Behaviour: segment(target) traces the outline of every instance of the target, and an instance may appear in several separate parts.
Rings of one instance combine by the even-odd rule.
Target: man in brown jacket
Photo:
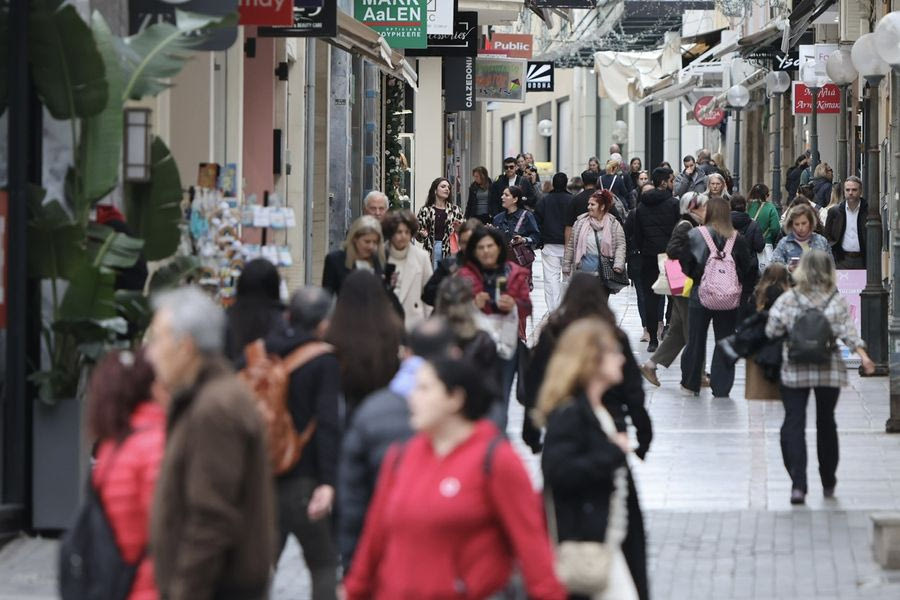
[[[167,444],[157,483],[151,522],[151,548],[160,597],[169,600],[199,600],[208,599],[248,600],[265,599],[273,566],[275,542],[275,515],[272,482],[265,443],[263,425],[250,395],[221,357],[224,340],[224,313],[207,295],[195,288],[183,288],[163,294],[154,300],[156,311],[150,330],[147,350],[159,381],[172,396],[167,411]]]

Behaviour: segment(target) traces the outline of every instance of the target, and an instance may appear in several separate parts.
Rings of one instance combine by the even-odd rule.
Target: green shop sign
[[[354,16],[357,20],[370,27],[382,35],[389,45],[394,48],[427,48],[427,0],[355,0],[355,9]]]

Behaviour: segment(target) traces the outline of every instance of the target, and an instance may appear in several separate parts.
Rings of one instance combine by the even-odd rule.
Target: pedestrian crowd
[[[153,297],[154,317],[141,348],[111,352],[93,370],[87,390],[89,430],[96,443],[87,501],[61,547],[60,584],[63,598],[85,598],[98,588],[129,599],[264,599],[289,535],[299,541],[315,599],[570,598],[645,600],[650,597],[643,516],[630,464],[648,457],[654,430],[644,402],[644,381],[659,387],[658,365],[669,368],[680,354],[681,387],[692,396],[708,385],[716,398],[731,394],[737,359],[747,359],[747,398],[780,398],[786,410],[780,441],[795,504],[807,495],[805,423],[809,391],[816,393],[820,475],[825,497],[835,495],[838,446],[834,409],[847,376],[838,340],[860,356],[865,373],[874,369],[836,285],[835,268],[865,267],[864,203],[856,177],[832,187],[828,168],[815,168],[810,191],[794,169],[787,180],[796,189],[783,213],[763,183],[740,195],[720,157],[705,150],[684,158],[680,173],[665,164],[646,171],[638,157],[626,164],[615,144],[605,162],[593,157],[578,178],[559,173],[542,183],[530,154],[506,158],[497,180],[477,166],[464,210],[451,199],[451,181],[436,178],[419,213],[390,209],[385,194],[369,193],[341,248],[325,256],[322,285],[302,287],[284,299],[278,269],[263,258],[248,262],[239,279],[235,303],[225,310],[197,288],[185,286]],[[648,358],[640,365],[607,300],[630,284],[635,287]],[[511,395],[526,408],[521,437],[540,459],[544,486],[537,492],[505,433]],[[526,323],[532,315],[532,269],[539,251],[548,313],[529,348]],[[707,370],[706,345],[710,325],[717,343]]]

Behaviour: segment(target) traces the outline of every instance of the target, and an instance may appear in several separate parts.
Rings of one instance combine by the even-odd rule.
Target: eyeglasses
[[[511,169],[515,169],[516,167],[516,165],[514,164],[508,164],[510,165],[505,165],[505,169],[509,170]]]

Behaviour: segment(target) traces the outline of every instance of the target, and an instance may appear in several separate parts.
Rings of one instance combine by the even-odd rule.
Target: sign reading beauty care
[[[840,111],[840,89],[834,84],[827,84],[818,91],[817,98],[817,110],[818,114],[838,114]],[[812,94],[810,89],[802,83],[794,81],[793,84],[793,101],[792,105],[793,109],[792,114],[796,115],[811,114],[812,110]]]
[[[454,31],[454,19],[456,12],[456,0],[427,0],[427,33],[429,36],[436,35],[452,35]]]
[[[525,80],[527,61],[523,60],[518,60],[478,57],[476,61],[476,99],[482,101],[513,102],[525,102]]]
[[[355,0],[355,8],[354,15],[357,20],[370,27],[382,35],[387,43],[394,48],[425,48],[427,44],[427,35],[426,31],[427,21],[426,0]]]
[[[239,0],[240,25],[262,25],[287,26],[293,24],[293,0]]]
[[[447,112],[462,111],[473,111],[475,107],[475,57],[469,56],[465,57],[450,57],[443,60],[444,69],[445,108]]]
[[[294,0],[293,26],[287,27],[260,27],[257,32],[259,37],[335,37],[337,33],[337,5],[331,0]]]
[[[533,37],[529,34],[511,34],[495,33],[490,37],[485,36],[483,46],[479,53],[484,54],[502,55],[510,58],[527,59],[531,59],[533,55]]]
[[[713,96],[702,96],[696,103],[693,109],[693,113],[698,123],[704,126],[711,127],[718,126],[724,118],[726,112],[721,108],[716,108],[710,111],[706,107],[714,100]]]
[[[476,56],[478,52],[478,13],[474,11],[468,12],[457,12],[456,21],[456,27],[452,35],[427,35],[427,47],[423,49],[407,49],[405,55],[410,57],[419,56],[438,56],[445,57]]]

